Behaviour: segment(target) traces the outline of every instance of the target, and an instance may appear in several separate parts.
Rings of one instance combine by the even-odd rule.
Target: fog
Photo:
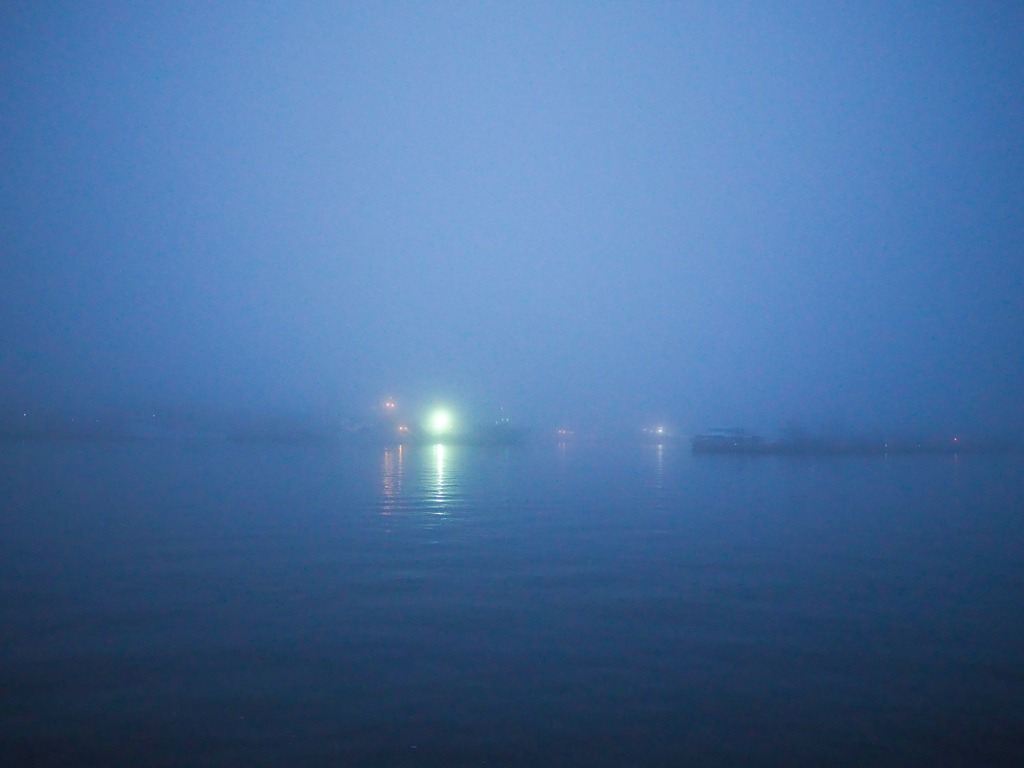
[[[412,411],[440,402],[484,420],[501,414],[535,427],[669,423],[682,432],[738,424],[771,432],[791,423],[856,430],[1024,432],[1024,332],[1024,12],[1019,4],[785,3],[501,4],[497,3],[239,4],[4,4],[0,17],[0,402],[11,407],[142,409],[151,407],[324,414],[357,420],[391,396]]]

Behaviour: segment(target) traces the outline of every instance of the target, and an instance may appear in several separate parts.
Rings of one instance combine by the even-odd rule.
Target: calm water
[[[1024,457],[860,458],[694,457],[678,446],[538,446],[522,449],[447,447],[376,449],[217,445],[42,443],[0,445],[0,750],[10,765],[726,765],[733,764],[1024,765]]]

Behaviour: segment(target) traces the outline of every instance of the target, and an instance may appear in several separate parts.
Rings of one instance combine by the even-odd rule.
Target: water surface
[[[27,443],[0,445],[0,748],[22,765],[317,765],[638,765],[821,764],[1020,765],[1024,756],[1024,461],[1016,456],[796,457],[694,457],[682,446],[576,445],[488,448],[427,446],[383,448],[137,443]]]

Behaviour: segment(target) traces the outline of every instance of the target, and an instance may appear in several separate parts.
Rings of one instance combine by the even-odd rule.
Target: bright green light
[[[431,416],[430,423],[430,428],[433,433],[440,434],[448,431],[451,427],[451,417],[446,411],[437,411]]]

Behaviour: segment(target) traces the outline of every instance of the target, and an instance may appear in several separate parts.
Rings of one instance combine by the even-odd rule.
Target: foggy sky
[[[501,406],[520,421],[541,425],[668,420],[682,430],[738,424],[771,430],[791,419],[866,428],[895,425],[926,429],[1024,429],[1024,10],[1012,3],[583,3],[94,3],[4,3],[0,25],[0,400],[300,408],[359,415],[388,394],[409,405],[443,401],[486,418]]]

